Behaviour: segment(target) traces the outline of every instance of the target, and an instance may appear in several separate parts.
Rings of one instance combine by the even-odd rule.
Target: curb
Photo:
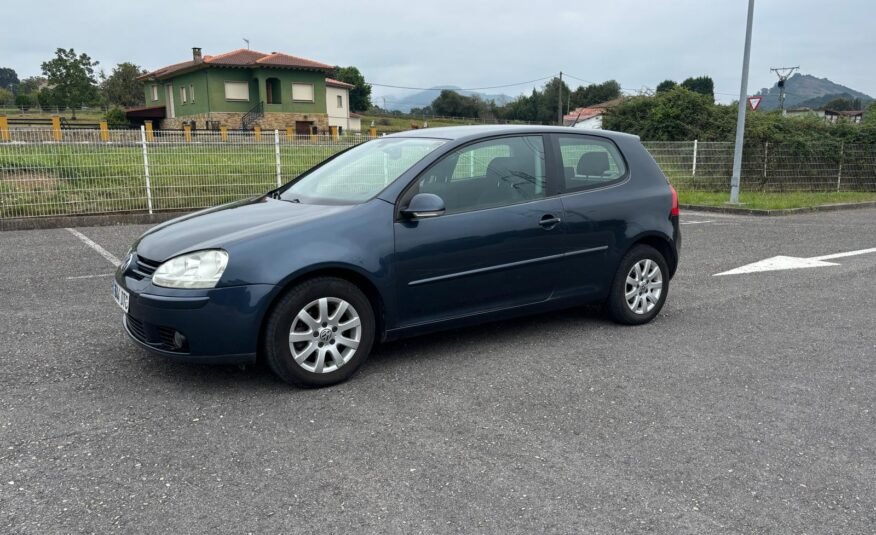
[[[101,215],[63,216],[42,217],[7,219],[0,219],[0,231],[35,230],[76,227],[107,226],[142,224],[157,224],[192,212],[188,211],[177,211],[150,214],[140,213],[107,214]]]
[[[727,206],[698,205],[690,204],[680,204],[680,209],[717,213],[740,215],[767,216],[782,216],[816,212],[823,212],[867,208],[876,208],[876,201],[865,201],[867,202],[829,204],[798,208],[786,209],[759,209],[739,208]]]

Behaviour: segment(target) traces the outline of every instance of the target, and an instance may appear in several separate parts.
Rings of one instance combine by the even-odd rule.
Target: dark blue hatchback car
[[[144,348],[167,356],[208,363],[247,363],[262,355],[276,374],[297,386],[324,386],[347,379],[362,364],[377,341],[570,306],[601,303],[612,320],[627,324],[642,324],[654,318],[663,306],[679,257],[678,196],[636,136],[556,127],[477,126],[428,129],[382,137],[343,151],[267,195],[198,212],[158,225],[140,237],[116,274],[112,294],[125,311],[124,326],[131,338]]]

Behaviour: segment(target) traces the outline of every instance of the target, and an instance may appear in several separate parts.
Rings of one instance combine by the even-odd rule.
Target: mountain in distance
[[[822,106],[834,98],[840,97],[849,98],[860,98],[864,107],[874,99],[868,95],[832,81],[826,78],[820,78],[807,74],[796,73],[785,82],[785,110],[801,107],[817,108],[819,104]],[[771,110],[779,108],[779,93],[778,82],[770,88],[763,88],[756,94],[764,97],[760,104],[760,109]],[[827,98],[822,102],[822,97]]]
[[[457,86],[437,86],[431,89],[422,91],[391,101],[387,100],[386,108],[390,110],[398,110],[405,113],[409,112],[413,108],[421,108],[430,105],[443,89],[448,89],[453,90],[462,95],[469,96],[477,96],[487,102],[492,100],[498,105],[503,105],[515,99],[513,97],[503,94],[488,94],[470,91],[462,90]]]

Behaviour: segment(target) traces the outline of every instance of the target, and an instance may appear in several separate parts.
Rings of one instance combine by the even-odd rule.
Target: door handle
[[[545,214],[539,222],[539,225],[547,229],[552,229],[562,221],[561,218],[556,217],[550,214]]]

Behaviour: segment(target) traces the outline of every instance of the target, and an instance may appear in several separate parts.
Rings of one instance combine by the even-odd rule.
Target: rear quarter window
[[[559,148],[561,157],[564,177],[564,188],[566,192],[598,188],[622,181],[627,177],[627,166],[617,147],[610,141],[587,136],[562,135],[558,137]]]

